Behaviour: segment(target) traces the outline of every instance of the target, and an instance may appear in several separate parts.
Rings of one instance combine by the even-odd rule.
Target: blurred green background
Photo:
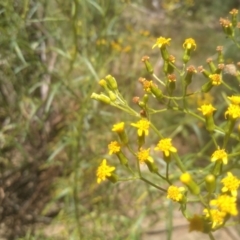
[[[219,17],[226,17],[231,9],[239,7],[239,1],[235,0],[223,1],[197,0],[146,0],[126,1],[114,0],[0,0],[0,118],[1,122],[0,139],[0,239],[20,239],[24,240],[45,239],[92,239],[96,240],[125,239],[141,239],[142,234],[152,225],[171,215],[166,208],[168,201],[160,196],[159,192],[137,181],[112,185],[108,182],[97,186],[95,173],[97,166],[106,154],[109,141],[114,138],[110,127],[121,120],[130,121],[130,116],[90,99],[92,92],[100,92],[99,80],[109,74],[115,76],[122,94],[131,102],[132,97],[141,93],[137,79],[148,76],[141,61],[142,56],[149,55],[157,74],[161,76],[161,61],[159,51],[151,48],[159,36],[172,37],[171,50],[179,60],[183,53],[182,44],[185,39],[191,37],[195,39],[198,46],[191,61],[195,66],[204,65],[207,58],[215,54],[216,46],[225,44],[226,40],[219,24]],[[237,57],[230,45],[227,45],[226,54],[230,61]],[[186,137],[183,131],[182,140]]]

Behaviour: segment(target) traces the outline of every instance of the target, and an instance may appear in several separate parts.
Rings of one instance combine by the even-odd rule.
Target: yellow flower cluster
[[[185,191],[185,188],[183,187],[170,186],[167,191],[167,198],[177,202],[180,202],[183,198],[184,194],[183,196],[183,192]]]
[[[187,38],[183,44],[183,48],[186,49],[191,50],[189,49],[193,50],[196,50],[197,45],[196,44],[195,40],[192,38],[188,38],[188,40]]]
[[[240,126],[237,134],[233,125],[240,116],[240,96],[235,95],[227,97],[229,104],[223,115],[228,119],[226,124],[221,124],[221,119],[217,113],[214,120],[214,113],[217,109],[210,103],[213,101],[211,95],[208,95],[211,89],[223,83],[224,87],[228,87],[228,91],[235,90],[233,86],[224,81],[224,74],[225,64],[222,47],[218,46],[216,63],[210,57],[207,61],[209,72],[201,67],[199,71],[208,81],[201,86],[201,90],[188,94],[193,75],[197,72],[195,67],[191,65],[187,66],[193,52],[198,46],[193,38],[186,39],[183,44],[183,71],[176,71],[180,69],[174,56],[169,53],[168,48],[172,38],[158,37],[152,48],[159,48],[163,62],[163,69],[164,79],[159,78],[155,75],[153,66],[147,56],[142,57],[142,61],[154,80],[147,80],[142,77],[138,78],[145,92],[144,96],[134,96],[133,101],[141,109],[137,111],[130,107],[119,92],[116,81],[111,75],[98,82],[109,94],[104,99],[102,95],[93,96],[94,99],[99,99],[140,118],[135,122],[128,124],[135,128],[136,143],[130,145],[124,122],[120,122],[112,127],[112,131],[117,133],[119,141],[111,141],[108,145],[109,155],[115,154],[120,161],[121,165],[125,167],[132,176],[120,180],[114,172],[115,168],[107,164],[107,160],[103,159],[96,173],[98,183],[107,179],[114,182],[114,177],[120,181],[130,180],[137,178],[164,192],[167,198],[180,204],[180,208],[190,223],[190,230],[203,231],[211,236],[211,232],[223,227],[229,218],[238,214],[237,203],[237,196],[240,185],[240,179],[230,171],[236,166],[239,146],[233,146],[240,138]],[[178,149],[174,146],[173,139],[164,137],[172,128],[163,128],[159,131],[151,121],[154,114],[161,114],[167,110],[180,111],[201,121],[205,121],[206,130],[210,133],[209,144],[201,150],[198,156],[206,156],[211,145],[217,146],[209,157],[209,166],[204,167],[201,172],[196,171],[184,156],[177,155]],[[160,171],[151,154],[151,148],[145,146],[150,129],[160,138],[153,150],[159,151],[165,163],[164,167],[166,171]],[[185,214],[186,207],[191,201],[188,195],[194,195],[193,201],[204,205],[205,210],[197,215]],[[189,97],[196,94],[204,94],[208,99],[201,102],[195,111],[191,111],[188,102]],[[230,30],[235,26],[233,17],[232,21],[223,19],[220,21],[228,36],[232,36]],[[175,95],[174,91],[178,84],[176,80],[182,72],[182,96]],[[150,172],[156,174],[151,178],[146,177],[139,164],[146,164]],[[159,105],[157,109],[150,108],[150,96],[158,100]],[[174,186],[178,175],[181,183],[184,187]],[[131,155],[136,159],[136,171],[131,161]],[[154,177],[159,177],[166,183],[154,182]],[[237,77],[240,82],[240,73],[236,66]],[[196,111],[200,111],[203,117],[197,116]],[[158,86],[153,82],[157,80],[162,85]],[[128,151],[128,155],[124,155],[124,150]],[[232,12],[234,18],[237,10]],[[175,131],[169,136],[177,134]],[[178,102],[183,99],[183,104]],[[116,94],[113,97],[110,93]],[[226,171],[226,175],[222,176]]]
[[[199,112],[200,110],[204,116],[207,116],[212,115],[213,111],[217,110],[211,105],[213,104],[203,104],[199,109],[198,107]]]
[[[140,149],[137,154],[137,157],[140,163],[143,163],[149,161],[149,162],[153,162],[153,158],[149,155],[150,149],[151,148],[146,149],[140,148]]]
[[[115,153],[118,153],[121,149],[121,145],[116,141],[112,141],[108,146],[110,156],[111,155]]]
[[[212,162],[219,161],[223,162],[224,165],[225,163],[225,166],[228,162],[228,158],[227,154],[224,149],[219,149],[217,150],[212,154],[211,159]]]
[[[147,119],[144,118],[140,120],[136,123],[131,123],[131,126],[138,128],[138,132],[137,130],[138,136],[142,137],[140,136],[146,135],[146,137],[149,133],[149,129],[150,123]]]
[[[221,84],[222,80],[221,79],[221,75],[219,74],[210,74],[209,77],[212,83],[212,85],[216,86]]]
[[[235,216],[238,214],[237,205],[237,191],[240,185],[240,180],[236,177],[230,172],[227,172],[227,176],[226,177],[222,179],[223,186],[222,190],[223,194],[220,194],[217,198],[210,201],[210,205],[216,208],[208,209],[204,209],[204,213],[206,218],[211,220],[212,224],[212,229],[219,226],[223,224],[225,219],[227,215],[231,215]]]
[[[97,174],[97,183],[101,183],[100,182],[105,180],[106,178],[111,176],[113,171],[115,170],[115,167],[110,167],[112,166],[107,165],[107,160],[105,159],[103,159],[102,162],[98,168],[97,171],[96,176]]]
[[[235,119],[240,118],[240,96],[231,96],[233,97],[228,97],[228,99],[229,99],[231,103],[228,108],[226,112],[225,113],[225,117],[226,119],[227,115],[232,119]]]
[[[173,146],[171,142],[173,140],[170,138],[164,138],[166,139],[161,139],[155,148],[155,150],[159,150],[163,152],[166,157],[168,157],[170,154],[170,152],[174,152],[173,153],[177,152],[177,149]]]
[[[159,47],[157,48],[161,48],[160,49],[165,47],[170,44],[171,38],[169,38],[159,37],[156,42],[153,46],[152,48]]]

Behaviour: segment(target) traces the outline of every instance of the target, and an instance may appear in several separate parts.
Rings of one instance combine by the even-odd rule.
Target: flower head
[[[148,120],[144,118],[140,120],[136,123],[131,123],[131,126],[138,128],[138,136],[140,136],[140,137],[144,135],[142,134],[148,135],[149,131],[149,128],[150,124]]]
[[[167,46],[167,44],[168,46],[171,40],[171,38],[169,38],[159,37],[156,42],[153,46],[152,48],[153,48],[157,47],[161,49],[162,48]]]
[[[124,127],[125,123],[123,122],[119,122],[121,123],[118,123],[114,125],[113,126],[112,131],[115,132],[119,132],[117,133],[122,132],[124,131]]]
[[[115,167],[108,166],[107,163],[106,159],[103,159],[102,163],[100,165],[97,170],[96,177],[97,175],[97,183],[101,183],[100,182],[105,180],[107,176],[108,177],[109,177],[113,174],[111,174],[115,169]]]
[[[228,162],[228,158],[227,154],[224,149],[219,149],[217,150],[212,154],[211,159],[212,162],[217,161],[221,161],[224,163],[222,164],[227,164]]]
[[[213,111],[217,110],[211,105],[213,104],[203,104],[199,109],[198,107],[199,112],[200,110],[204,116],[207,116],[212,115]]]
[[[222,25],[222,27],[227,28],[233,27],[232,26],[232,22],[231,24],[230,20],[222,18],[219,19],[220,25]]]
[[[219,211],[218,209],[213,209],[207,210],[209,209],[204,209],[203,211],[206,217],[207,218],[211,219],[212,223],[212,229],[213,229],[218,226],[222,224],[223,224],[225,216],[226,216],[226,212]]]
[[[225,113],[225,119],[227,115],[233,119],[239,118],[240,116],[240,107],[239,105],[231,104],[230,104],[226,112]]]
[[[238,14],[238,10],[236,9],[232,9],[229,13],[232,15],[237,15]]]
[[[169,186],[168,190],[167,191],[167,198],[168,198],[172,200],[177,202],[181,201],[183,197],[183,193],[185,190],[185,188],[183,187]]]
[[[237,199],[234,197],[226,195],[221,195],[216,199],[214,199],[210,201],[210,205],[215,206],[222,212],[229,213],[231,215],[236,216],[238,213],[237,209],[236,202]]]
[[[223,183],[224,187],[222,188],[222,192],[225,192],[230,191],[232,196],[235,197],[237,197],[237,189],[238,189],[240,185],[240,181],[237,177],[233,176],[233,175],[231,172],[227,172],[227,176],[224,178],[223,178],[221,182]]]
[[[153,84],[152,81],[144,80],[143,83],[143,87],[144,91],[149,92],[147,93],[151,92],[151,85]]]
[[[231,103],[235,105],[239,105],[240,103],[240,96],[231,96],[233,97],[228,97],[228,98],[231,102]]]
[[[170,154],[170,152],[177,152],[177,149],[174,147],[173,146],[171,142],[173,140],[170,138],[167,138],[160,140],[156,147],[155,146],[155,150],[159,150],[164,152],[164,155],[168,157]]]
[[[183,44],[183,48],[186,49],[191,50],[189,49],[193,50],[196,50],[197,45],[196,44],[195,40],[192,38],[188,38],[188,40],[187,38]]]
[[[221,75],[219,74],[210,74],[209,77],[212,83],[212,85],[216,86],[221,84]]]
[[[142,163],[147,161],[152,162],[153,162],[153,158],[149,155],[150,148],[146,149],[140,148],[140,149],[137,154],[137,157],[141,164]]]
[[[114,153],[118,153],[121,149],[121,145],[116,141],[112,141],[108,146],[110,156],[111,155]]]

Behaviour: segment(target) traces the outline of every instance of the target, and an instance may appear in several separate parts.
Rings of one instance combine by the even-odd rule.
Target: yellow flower
[[[204,227],[204,223],[202,217],[198,215],[195,214],[193,217],[188,219],[189,223],[189,232],[196,231],[203,232]]]
[[[156,42],[153,46],[152,49],[156,47],[156,46],[161,49],[162,48],[167,46],[171,40],[171,38],[169,38],[159,37]]]
[[[217,197],[219,198],[210,201],[210,205],[216,206],[221,212],[229,213],[231,215],[236,216],[238,214],[236,200],[237,200],[236,197],[234,197],[226,195],[221,195]]]
[[[186,49],[191,50],[189,49],[193,50],[196,50],[197,45],[196,44],[195,40],[192,38],[188,38],[188,40],[187,38],[183,44],[183,48]]]
[[[222,224],[223,224],[225,216],[226,216],[226,212],[219,211],[218,209],[213,209],[207,210],[209,209],[204,209],[203,211],[206,217],[207,218],[211,219],[212,223],[212,229],[213,229],[218,226]]]
[[[203,104],[199,109],[198,107],[199,112],[200,110],[204,116],[207,116],[212,115],[213,111],[217,110],[210,104]]]
[[[238,10],[236,9],[232,9],[229,13],[232,15],[237,15],[238,14]]]
[[[212,162],[216,161],[220,161],[219,160],[223,162],[223,164],[227,164],[228,162],[228,158],[227,154],[224,149],[219,149],[217,150],[212,154],[211,159]]]
[[[183,197],[183,193],[181,193],[185,191],[185,188],[183,187],[169,186],[168,190],[167,191],[167,198],[177,202],[181,201]]]
[[[234,175],[230,172],[227,172],[228,177],[227,175],[225,178],[223,178],[221,182],[223,183],[224,187],[222,188],[222,192],[225,192],[230,191],[232,196],[235,197],[237,197],[237,189],[238,189],[240,185],[240,181],[237,177],[233,176]]]
[[[149,155],[150,148],[146,149],[143,149],[141,147],[137,154],[137,157],[141,164],[142,163],[147,161],[152,162],[153,162],[153,158]]]
[[[209,77],[212,82],[212,85],[217,86],[215,85],[220,85],[221,83],[221,75],[219,74],[210,74]]]
[[[101,183],[100,182],[105,180],[107,178],[105,177],[109,177],[113,174],[110,173],[113,172],[115,169],[115,167],[108,166],[107,163],[106,159],[103,159],[102,163],[100,165],[97,170],[96,177],[97,175],[97,183]]]
[[[239,105],[240,103],[240,96],[231,96],[233,97],[228,97],[228,98],[231,102],[231,103],[235,105]]]
[[[160,140],[156,147],[155,146],[155,150],[158,150],[163,151],[165,156],[168,157],[170,154],[170,152],[177,152],[177,149],[174,147],[173,146],[171,142],[173,140],[170,138],[167,138]]]
[[[114,132],[118,132],[119,133],[124,131],[124,122],[120,122],[120,123],[113,125],[112,131]]]
[[[151,89],[152,81],[145,80],[143,83],[143,88],[146,92],[150,93],[148,92],[151,92]]]
[[[121,149],[121,148],[120,144],[116,141],[112,141],[108,146],[110,156],[111,155],[114,153],[118,153]]]
[[[226,112],[225,113],[225,119],[228,114],[231,118],[235,119],[240,117],[240,106],[234,104],[230,104]]]
[[[143,136],[144,133],[147,136],[149,133],[149,129],[148,131],[150,124],[148,120],[143,118],[143,119],[140,120],[136,123],[131,123],[131,126],[138,128],[138,136],[141,136],[139,137]]]

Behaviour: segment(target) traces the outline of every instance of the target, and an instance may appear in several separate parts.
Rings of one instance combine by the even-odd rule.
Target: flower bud
[[[196,182],[194,180],[193,182],[191,175],[188,173],[183,173],[180,177],[180,181],[186,185],[191,192],[193,194],[198,195],[200,193],[200,189]]]
[[[101,101],[107,104],[110,104],[111,102],[110,98],[105,95],[102,93],[100,95],[95,93],[92,93],[91,98],[96,100]]]
[[[143,58],[142,56],[142,62],[144,62],[146,69],[150,74],[153,74],[154,70],[153,72],[153,68],[150,62],[149,61],[150,58],[148,56],[144,56]]]
[[[194,66],[192,65],[187,68],[187,73],[184,79],[185,85],[189,86],[188,85],[192,82],[192,77],[194,73],[198,73],[197,72]]]
[[[170,55],[168,59],[169,60],[165,62],[167,63],[166,66],[166,73],[168,74],[172,74],[174,71],[174,66],[173,65],[175,61],[175,57],[172,55]]]
[[[220,25],[221,25],[224,32],[227,36],[232,37],[234,36],[234,34],[232,22],[231,22],[227,19],[220,18],[219,23],[220,21]]]
[[[211,81],[208,81],[208,82],[204,84],[201,88],[201,91],[205,93],[209,92],[213,86],[213,85]]]
[[[110,99],[112,99],[110,100],[114,102],[115,101],[117,97],[115,93],[113,91],[109,90],[108,93]]]
[[[215,74],[221,74],[224,69],[225,66],[222,62],[221,64],[218,64],[218,68],[216,69]]]
[[[163,99],[163,94],[161,90],[154,84],[153,84],[150,86],[152,94],[157,98],[157,101],[158,99],[161,103]]]
[[[108,85],[111,90],[117,90],[118,88],[117,82],[115,78],[113,76],[109,75],[108,74],[105,78],[107,81]]]
[[[237,20],[238,10],[236,9],[232,9],[230,12],[230,13],[232,17],[232,21],[231,22],[233,27],[236,27],[237,25]]]
[[[205,178],[206,190],[207,188],[208,193],[210,193],[210,194],[214,192],[216,188],[216,179],[214,175],[212,174],[208,174]]]
[[[201,66],[199,66],[198,69],[199,72],[202,73],[205,78],[209,78],[209,76],[211,73],[206,70]]]
[[[167,87],[169,90],[171,94],[175,89],[176,87],[176,78],[175,74],[169,74],[168,77]]]
[[[215,73],[216,69],[217,69],[211,58],[208,58],[207,61],[209,68],[211,72],[211,73]]]

